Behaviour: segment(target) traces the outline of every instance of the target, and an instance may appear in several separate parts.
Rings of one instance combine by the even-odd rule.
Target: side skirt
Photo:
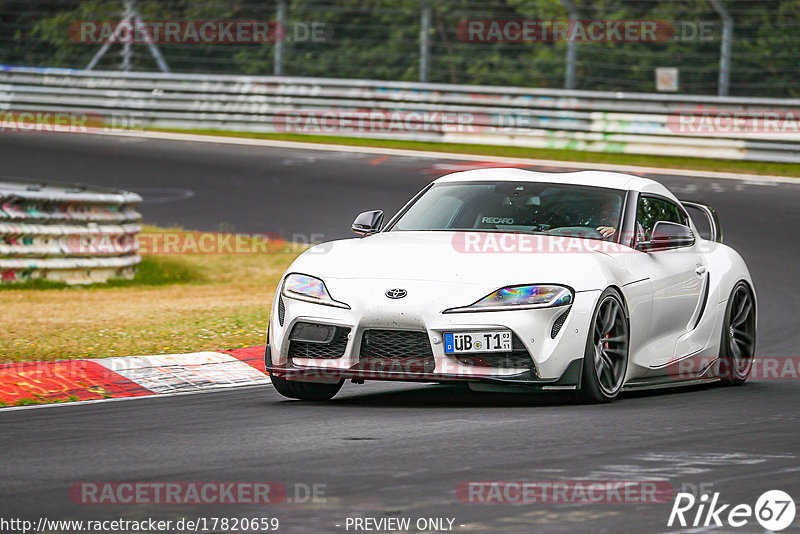
[[[622,391],[638,391],[654,389],[660,389],[691,386],[705,384],[709,384],[720,380],[718,377],[712,377],[687,380],[672,380],[668,378],[659,377],[654,379],[631,381],[623,386]]]

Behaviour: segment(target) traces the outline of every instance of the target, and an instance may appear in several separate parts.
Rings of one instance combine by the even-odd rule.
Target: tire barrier
[[[143,198],[133,193],[70,184],[38,183],[0,177],[0,283],[5,284],[37,279],[79,284],[103,282],[113,278],[130,279],[135,275],[135,266],[141,261],[136,236],[141,231],[140,214],[134,210]]]
[[[337,79],[91,71],[0,66],[0,131],[50,131],[113,132],[118,130],[152,128],[312,134],[581,150],[585,151],[703,157],[800,163],[800,99],[720,97],[692,95],[604,92]]]

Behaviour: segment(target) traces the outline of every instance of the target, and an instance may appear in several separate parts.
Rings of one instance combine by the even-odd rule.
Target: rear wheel
[[[320,383],[296,381],[271,376],[270,378],[273,385],[280,394],[286,397],[310,401],[327,401],[334,397],[342,387],[344,381],[340,381],[336,383]]]
[[[629,327],[622,300],[618,292],[609,287],[601,296],[594,313],[589,332],[584,357],[582,380],[579,394],[583,401],[594,403],[610,402],[616,398],[622,388],[628,364],[629,340]]]
[[[751,371],[755,352],[756,328],[756,313],[754,297],[748,285],[744,282],[739,282],[733,289],[727,305],[720,348],[719,369],[718,374],[723,385],[741,385],[746,381]]]

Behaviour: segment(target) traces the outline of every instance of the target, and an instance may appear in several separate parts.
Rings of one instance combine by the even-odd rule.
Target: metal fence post
[[[274,65],[273,74],[277,76],[283,75],[284,49],[284,42],[286,35],[285,29],[287,14],[287,4],[286,0],[278,0],[277,5],[277,24],[278,26],[276,35],[278,36],[275,44],[274,55]]]
[[[421,18],[420,41],[420,55],[419,78],[419,82],[429,82],[430,57],[430,34],[432,14],[431,8],[427,1],[421,0]]]
[[[87,65],[86,70],[93,70],[99,61],[106,53],[112,44],[120,40],[121,24],[129,24],[133,28],[135,23],[144,28],[148,27],[142,19],[134,4],[134,0],[122,0],[125,8],[121,22],[116,27],[111,37],[103,43],[103,44]],[[170,70],[164,58],[152,37],[149,30],[145,30],[146,43],[152,56],[156,62],[161,72],[169,72]],[[123,44],[121,69],[126,72],[130,71],[132,54],[130,40],[126,40]]]
[[[565,70],[565,88],[571,90],[575,88],[575,75],[577,55],[577,41],[574,39],[569,39],[567,43],[567,50]],[[568,12],[568,16],[571,28],[578,20],[579,14],[575,5],[571,0],[560,0],[562,5]]]
[[[718,87],[718,96],[728,96],[729,92],[731,61],[731,53],[733,38],[733,29],[734,23],[733,18],[728,12],[720,0],[710,0],[711,5],[720,16],[723,23],[722,39],[720,53],[720,65]]]
[[[123,43],[123,47],[121,55],[122,57],[121,70],[125,72],[130,71],[132,54],[131,51],[131,43],[129,38]],[[133,4],[133,0],[125,0],[124,3],[125,9],[123,13],[123,21],[133,22],[134,18]]]
[[[152,56],[156,62],[159,68],[163,72],[169,72],[170,70],[164,58],[149,32],[148,30],[146,33],[146,42]],[[146,26],[132,0],[131,2],[130,7],[134,20],[139,24],[143,26]]]

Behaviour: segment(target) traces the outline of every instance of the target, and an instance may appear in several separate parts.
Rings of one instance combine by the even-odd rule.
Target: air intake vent
[[[279,296],[278,307],[278,318],[280,326],[284,326],[285,316],[285,307],[284,302],[282,296]]]
[[[559,332],[563,325],[566,319],[570,309],[565,310],[555,321],[552,327],[551,332],[551,338],[555,338]]]
[[[357,368],[361,370],[415,374],[433,372],[435,368],[435,362],[428,335],[425,331],[379,330],[365,330],[362,337],[359,362]]]
[[[311,358],[330,359],[341,358],[344,354],[347,347],[348,339],[348,335],[352,329],[345,327],[336,327],[306,323],[297,323],[293,328],[290,337],[288,356],[290,358]],[[299,336],[311,337],[309,335],[322,328],[328,328],[333,330],[333,335],[321,341],[303,341],[294,339]]]

